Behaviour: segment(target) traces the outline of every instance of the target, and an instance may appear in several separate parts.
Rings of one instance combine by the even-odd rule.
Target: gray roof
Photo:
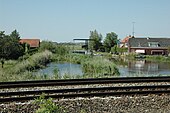
[[[128,42],[130,47],[149,47],[149,43],[151,42],[156,43],[158,43],[158,46],[161,47],[166,47],[170,46],[170,38],[130,38]]]

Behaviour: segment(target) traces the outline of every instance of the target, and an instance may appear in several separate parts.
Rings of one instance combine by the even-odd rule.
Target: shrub
[[[39,98],[35,100],[35,104],[39,105],[39,109],[35,111],[37,112],[35,113],[66,113],[66,112],[63,107],[57,105],[53,102],[52,98],[46,99],[45,98],[44,94],[42,94]]]

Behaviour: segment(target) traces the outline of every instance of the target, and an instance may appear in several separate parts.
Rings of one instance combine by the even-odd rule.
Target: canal
[[[155,76],[170,75],[170,63],[166,62],[157,62],[153,61],[139,60],[131,60],[115,59],[117,60],[112,60],[112,62],[115,62],[119,70],[120,74],[120,76],[127,76],[125,77],[132,76]],[[53,63],[48,64],[46,68],[42,69],[41,69],[37,72],[41,74],[46,74],[52,76],[54,74],[54,70],[58,70],[58,72],[60,76],[68,75],[75,76],[73,75],[78,75],[83,76],[83,72],[80,64],[66,63],[57,63],[53,62]]]
[[[123,61],[119,61],[119,63],[116,63],[118,67],[121,74],[121,76],[155,76],[170,75],[170,63],[166,62],[158,62],[154,61],[138,60],[125,60]]]

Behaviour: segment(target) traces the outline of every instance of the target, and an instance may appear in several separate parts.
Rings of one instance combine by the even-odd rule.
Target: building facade
[[[131,53],[137,53],[147,55],[166,55],[170,54],[168,52],[168,47],[170,47],[170,38],[130,38],[128,42],[128,52]]]

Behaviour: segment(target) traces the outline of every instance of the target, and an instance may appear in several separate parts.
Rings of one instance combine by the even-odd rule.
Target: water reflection
[[[46,68],[42,69],[41,69],[37,72],[41,74],[51,75],[51,77],[54,73],[54,70],[57,69],[58,69],[59,73],[60,76],[69,75],[83,75],[82,68],[81,70],[81,65],[80,64],[66,63],[54,63],[56,62],[48,64]]]
[[[116,63],[118,66],[119,70],[121,74],[121,76],[130,76],[135,74],[147,76],[152,75],[152,76],[155,75],[155,76],[160,75],[170,75],[170,63],[166,62],[157,62],[142,60],[126,60],[128,59],[122,60],[122,59],[117,62]]]
[[[166,62],[155,62],[143,60],[136,60],[118,59],[112,59],[112,61],[116,63],[116,64],[119,69],[121,75],[119,76],[151,76],[166,75],[170,75],[170,63]],[[55,69],[57,69],[59,70],[59,74],[60,76],[69,75],[75,76],[78,75],[83,76],[83,74],[82,69],[80,64],[64,63],[51,63],[44,69],[39,70],[38,73],[42,74],[53,75]]]

